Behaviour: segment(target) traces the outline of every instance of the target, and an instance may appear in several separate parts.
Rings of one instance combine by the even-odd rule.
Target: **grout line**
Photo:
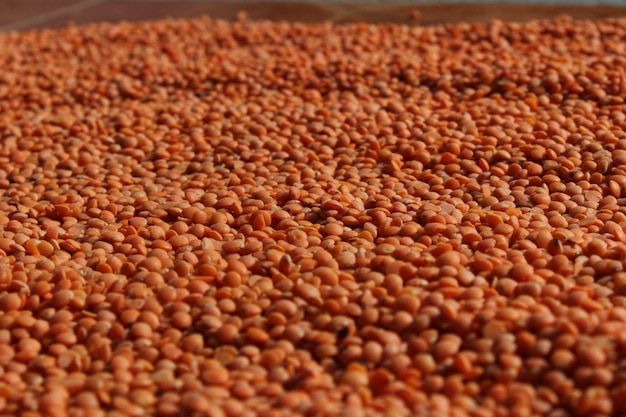
[[[22,20],[5,26],[0,26],[0,32],[23,30],[28,29],[45,22],[51,19],[60,17],[71,14],[71,13],[85,9],[103,2],[103,0],[85,0],[78,3],[57,9],[53,11]]]

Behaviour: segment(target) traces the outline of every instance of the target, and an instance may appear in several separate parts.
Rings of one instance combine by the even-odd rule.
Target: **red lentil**
[[[622,92],[624,20],[574,21],[564,16],[550,21],[433,26],[300,24],[249,22],[242,16],[232,23],[207,19],[94,25],[0,35],[0,225],[0,415],[12,415],[142,415],[278,416],[283,415],[406,415],[511,416],[620,415],[626,413],[626,387],[621,368],[626,355],[625,264],[626,109]]]

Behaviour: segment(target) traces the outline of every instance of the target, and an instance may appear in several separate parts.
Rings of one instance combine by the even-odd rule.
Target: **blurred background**
[[[356,22],[376,23],[380,22],[395,23],[430,24],[464,21],[478,22],[500,19],[510,21],[524,21],[541,18],[552,18],[561,14],[568,14],[575,18],[595,19],[626,16],[626,0],[499,0],[412,0],[311,0],[307,2],[300,0],[261,1],[185,0],[178,1],[166,0],[0,0],[0,32],[63,27],[70,23],[81,24],[103,21],[114,22],[124,20],[130,21],[149,20],[168,17],[187,18],[203,15],[230,20],[234,19],[239,11],[246,11],[251,19],[283,20],[305,22],[320,22],[329,21],[337,23]]]

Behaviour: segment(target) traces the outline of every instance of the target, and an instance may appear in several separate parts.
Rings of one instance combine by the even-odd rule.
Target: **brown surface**
[[[91,7],[95,4],[99,3],[103,0],[29,0],[25,1],[5,0],[0,0],[0,30],[10,30],[34,27],[45,27],[47,22],[52,18],[60,16],[70,15],[80,10]]]
[[[536,19],[553,18],[563,14],[567,14],[577,19],[598,19],[621,16],[626,16],[626,7],[596,6],[566,6],[522,5],[467,4],[461,5],[399,5],[361,4],[359,5],[342,5],[344,16],[340,21],[378,22],[382,21],[395,22],[410,22],[410,14],[412,10],[419,10],[422,16],[418,23],[425,24],[450,23],[463,21],[474,22],[485,22],[495,19],[499,19],[507,21],[525,21]]]
[[[0,30],[5,31],[35,28],[60,28],[71,22],[84,23],[126,20],[130,21],[147,20],[167,17],[186,18],[202,15],[232,20],[240,10],[245,10],[251,19],[263,19],[308,22],[381,22],[410,23],[411,11],[416,9],[421,12],[420,24],[429,24],[464,21],[481,22],[496,19],[511,21],[524,21],[540,18],[550,18],[566,13],[576,18],[599,19],[609,17],[626,16],[626,7],[600,6],[491,5],[487,4],[463,5],[422,5],[406,4],[402,5],[382,4],[292,3],[268,2],[252,3],[238,2],[158,1],[56,0],[32,0],[28,1],[0,0]]]
[[[106,1],[67,16],[59,16],[45,23],[45,27],[61,27],[72,21],[76,23],[88,23],[102,21],[118,21],[123,20],[134,21],[149,20],[168,17],[179,18],[189,18],[202,15],[231,20],[235,18],[238,12],[242,10],[248,11],[250,17],[255,19],[294,20],[308,22],[320,22],[333,19],[338,13],[339,7],[333,4],[306,4],[252,3],[200,2],[177,2],[173,1],[159,2]]]

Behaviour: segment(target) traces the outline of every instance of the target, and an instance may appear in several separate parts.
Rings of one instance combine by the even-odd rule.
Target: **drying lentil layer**
[[[626,220],[623,189],[626,184],[626,57],[626,20],[574,22],[565,18],[547,22],[429,27],[226,22],[205,19],[93,26],[0,35],[0,415],[25,417],[174,416],[248,417],[311,416],[609,416],[626,414]]]

